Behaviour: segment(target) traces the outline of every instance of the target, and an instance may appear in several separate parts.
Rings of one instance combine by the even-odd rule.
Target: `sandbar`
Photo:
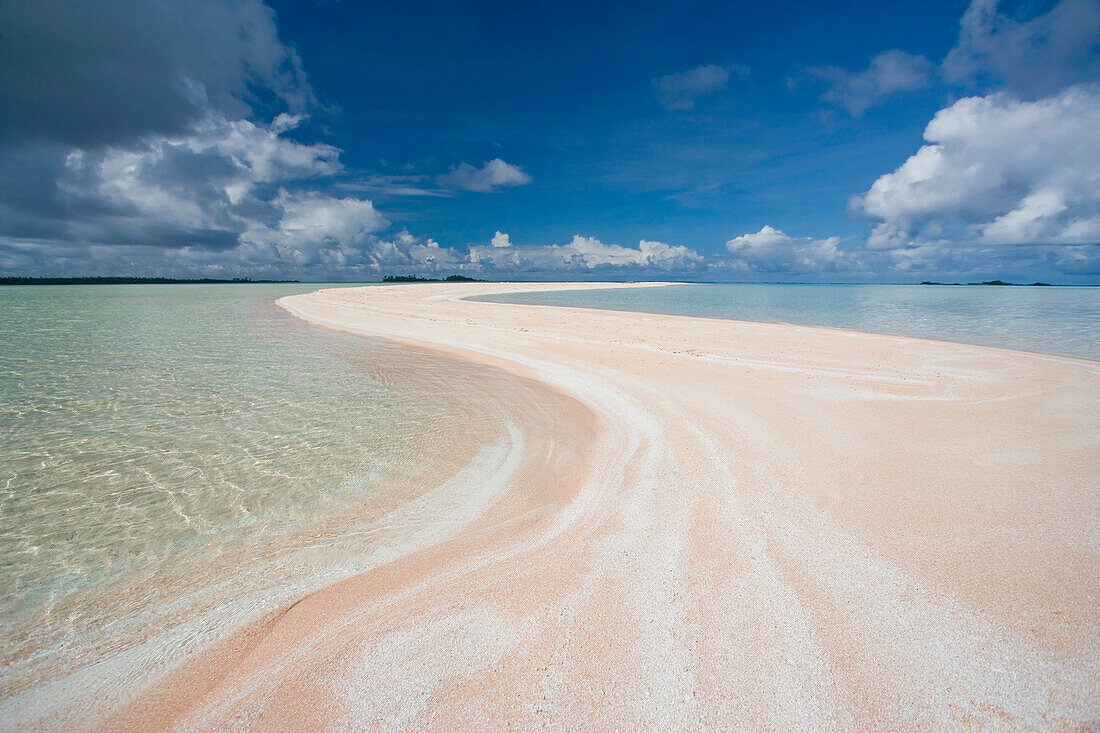
[[[749,729],[1086,729],[1100,724],[1100,362],[842,330],[634,313],[469,301],[470,296],[527,290],[630,286],[600,284],[418,284],[327,290],[281,299],[280,306],[313,324],[429,350],[540,383],[563,397],[536,453],[527,453],[462,529],[311,595],[200,658],[184,661],[175,677],[134,701],[105,727],[201,729]]]

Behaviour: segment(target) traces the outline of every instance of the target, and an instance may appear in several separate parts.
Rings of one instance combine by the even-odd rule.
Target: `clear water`
[[[0,700],[45,674],[54,676],[138,644],[168,625],[214,608],[231,608],[239,621],[286,600],[265,591],[274,588],[291,597],[339,578],[319,571],[349,554],[294,566],[287,553],[334,542],[333,516],[362,516],[367,503],[431,466],[441,424],[447,424],[447,384],[432,385],[430,372],[401,349],[305,325],[273,305],[275,297],[317,289],[317,284],[0,287],[0,637]]]
[[[1100,360],[1100,287],[1024,287],[869,285],[725,284],[693,284],[654,288],[529,293],[486,297],[490,301],[581,307],[829,327],[905,335]]]
[[[339,337],[320,342],[293,337],[287,318],[257,305],[289,289],[241,286],[0,287],[0,583],[5,589],[3,602],[34,605],[77,584],[94,582],[138,561],[146,563],[227,532],[245,534],[269,522],[283,523],[319,512],[345,494],[359,492],[382,469],[402,428],[400,407],[391,391],[336,356]]]

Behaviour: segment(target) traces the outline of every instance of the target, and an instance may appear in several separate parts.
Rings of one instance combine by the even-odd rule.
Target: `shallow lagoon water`
[[[828,327],[904,335],[1028,351],[1100,359],[1100,287],[1018,287],[970,286],[746,284],[692,284],[657,288],[547,292],[488,297],[491,301],[580,307]]]
[[[463,374],[423,353],[306,325],[274,305],[276,297],[318,289],[311,285],[18,286],[0,289],[0,587],[0,717],[44,697],[18,694],[79,669],[126,670],[137,657],[166,660],[223,637],[235,628],[361,569],[370,558],[364,527],[391,507],[451,475],[505,428],[500,420],[450,393]],[[469,423],[460,437],[448,441],[448,428],[463,420]]]
[[[309,286],[61,286],[0,288],[0,456],[0,577],[6,589],[2,603],[36,606],[76,587],[201,543],[222,542],[331,510],[325,506],[367,489],[392,458],[396,438],[409,430],[395,393],[339,357],[348,339],[301,327],[268,303],[273,296],[313,289]]]

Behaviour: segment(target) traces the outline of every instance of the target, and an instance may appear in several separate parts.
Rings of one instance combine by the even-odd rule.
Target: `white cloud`
[[[278,205],[258,194],[266,185],[331,176],[341,169],[338,149],[322,144],[302,144],[281,136],[300,120],[282,114],[269,126],[242,120],[231,120],[212,114],[193,125],[186,135],[147,138],[142,144],[127,148],[108,147],[97,151],[74,150],[66,156],[55,185],[68,209],[58,212],[63,224],[79,240],[123,244],[153,244],[161,246],[232,246],[240,233],[279,213]]]
[[[959,40],[943,61],[943,74],[951,81],[965,83],[984,83],[1002,81],[1018,94],[1031,98],[1059,91],[1070,84],[1100,79],[1100,4],[1094,0],[1062,0],[1046,13],[1025,21],[1012,18],[998,11],[998,0],[973,0],[962,18]]]
[[[280,115],[267,125],[210,113],[181,135],[149,136],[133,146],[71,151],[58,162],[54,188],[57,206],[22,234],[10,233],[31,216],[14,201],[0,202],[0,222],[7,235],[0,237],[0,266],[10,271],[49,272],[53,274],[190,274],[201,276],[301,277],[311,279],[375,279],[385,273],[447,274],[458,272],[552,276],[558,273],[630,273],[692,271],[703,260],[694,250],[643,239],[636,248],[606,244],[594,238],[577,236],[566,245],[516,246],[505,232],[496,232],[489,245],[462,252],[404,231],[386,237],[389,222],[371,200],[355,195],[318,192],[318,182],[341,172],[340,151],[328,145],[299,143],[285,136],[302,121],[297,115]],[[491,186],[516,180],[515,169],[500,161],[483,166]]]
[[[998,246],[971,242],[921,241],[893,249],[870,249],[865,246],[841,247],[840,237],[793,237],[771,226],[765,226],[756,232],[741,235],[726,242],[730,257],[711,260],[707,266],[713,278],[749,281],[769,281],[779,279],[800,282],[918,282],[924,280],[955,282],[977,282],[994,279],[1016,280],[1085,281],[1100,271],[1100,246],[1090,245],[1046,246]]]
[[[571,272],[612,271],[691,271],[704,260],[697,252],[688,248],[655,241],[641,240],[637,248],[604,243],[595,238],[576,235],[566,245],[514,245],[502,246],[498,244],[471,247],[469,258],[471,263],[479,267],[494,270],[521,273],[526,272],[548,274]],[[508,237],[499,233],[493,241],[498,243],[500,237]]]
[[[633,265],[644,267],[669,267],[698,262],[702,259],[698,254],[686,247],[671,245],[657,241],[641,240],[637,249],[629,248],[613,244],[605,244],[594,238],[575,235],[569,245],[558,248],[555,252],[570,260],[579,259],[588,269],[604,265],[620,266]]]
[[[822,101],[844,108],[853,116],[859,117],[870,107],[895,94],[924,88],[928,86],[932,63],[922,56],[914,56],[899,50],[889,50],[873,57],[867,69],[857,73],[833,66],[807,68],[806,74],[810,77],[828,82],[830,86],[821,96]]]
[[[370,235],[388,226],[388,222],[374,207],[371,201],[352,198],[339,198],[313,192],[293,193],[282,190],[271,203],[280,212],[279,219],[271,226],[261,226],[242,233],[240,239],[242,244],[261,247],[265,245],[273,246],[282,260],[299,265],[316,263],[324,260],[326,255],[337,253],[342,265],[347,263],[351,252],[362,249],[373,250],[376,244]]]
[[[532,178],[519,167],[508,163],[499,158],[485,162],[480,168],[465,162],[436,178],[437,183],[443,187],[474,192],[492,192],[504,187],[523,186],[532,182]]]
[[[289,241],[315,241],[319,239],[330,239],[353,242],[368,234],[387,227],[388,223],[374,207],[371,201],[353,198],[338,198],[314,192],[293,195],[282,190],[273,203],[283,211],[278,223],[279,232]]]
[[[726,242],[726,247],[733,259],[723,265],[735,270],[748,272],[798,274],[858,268],[860,264],[853,253],[839,248],[841,239],[837,237],[818,239],[807,237],[793,237],[766,224],[757,232],[740,235]]]
[[[389,223],[369,199],[348,193],[376,189],[400,195],[452,195],[447,191],[422,189],[427,176],[378,177],[340,187],[334,177],[343,172],[339,148],[319,143],[303,144],[288,137],[316,103],[296,53],[278,39],[274,12],[260,0],[196,0],[184,4],[135,0],[83,5],[56,0],[15,0],[0,5],[0,23],[22,31],[0,50],[0,76],[0,132],[11,145],[0,148],[0,183],[7,193],[0,202],[0,268],[17,273],[70,275],[101,274],[338,278],[377,277],[385,267],[427,272],[469,266],[464,255],[403,231],[392,237],[382,236]],[[497,160],[474,172],[472,187],[514,185],[529,180],[521,170]],[[250,119],[260,101],[265,108],[278,103],[285,111],[266,124]]]
[[[748,75],[749,69],[743,66],[735,66],[725,67],[712,64],[707,64],[687,71],[670,74],[654,80],[653,84],[658,91],[660,104],[670,110],[693,110],[697,98],[703,95],[720,91],[726,88],[732,72],[738,76],[743,77]]]
[[[372,272],[390,262],[429,269],[438,263],[462,261],[451,253],[441,256],[435,241],[398,236],[390,242],[378,236],[389,224],[369,199],[325,194],[312,189],[318,180],[340,172],[339,150],[328,145],[299,143],[282,136],[301,122],[299,116],[279,115],[269,126],[209,114],[181,136],[150,137],[138,146],[71,151],[61,163],[56,181],[60,204],[51,217],[34,223],[43,235],[1,237],[0,248],[7,266],[86,273],[93,261],[106,274],[139,270],[141,275],[180,271],[215,276],[223,274],[281,277],[305,274],[354,276],[358,272]],[[27,214],[0,203],[0,220],[8,231]]]
[[[1001,244],[1083,244],[1100,242],[1100,134],[1100,85],[1078,85],[1040,101],[1028,102],[1003,93],[962,99],[937,113],[924,132],[927,143],[894,172],[881,176],[865,194],[850,201],[850,210],[873,222],[867,245],[874,248],[902,247],[921,241],[951,240]]]

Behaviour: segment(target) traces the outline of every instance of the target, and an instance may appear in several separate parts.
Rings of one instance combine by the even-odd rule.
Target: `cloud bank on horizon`
[[[562,119],[552,131],[526,118],[510,132],[496,128],[511,112],[462,106],[463,128],[446,142],[403,135],[402,128],[441,124],[435,120],[391,122],[404,109],[396,94],[380,118],[413,154],[402,164],[367,159],[356,131],[333,131],[350,114],[322,76],[309,76],[310,55],[284,41],[285,21],[260,0],[194,0],[187,8],[158,0],[76,3],[59,0],[13,0],[0,6],[0,28],[19,28],[0,43],[0,274],[39,275],[114,274],[368,280],[395,273],[561,279],[664,277],[724,280],[887,281],[1009,276],[1100,282],[1100,3],[1063,0],[1032,18],[1010,13],[995,0],[973,0],[958,23],[954,44],[937,64],[918,48],[880,48],[851,70],[840,64],[792,64],[779,71],[772,89],[752,58],[667,67],[667,74],[625,76],[638,100],[615,100],[616,109],[637,104],[638,121],[599,142],[620,156],[589,176],[595,160],[569,158],[592,130],[577,126],[601,111],[572,105],[561,79],[546,77]],[[678,183],[693,167],[721,157],[699,143],[707,134],[762,136],[738,103],[754,94],[795,99],[807,87],[818,95],[812,125],[840,127],[858,138],[866,119],[916,95],[941,100],[906,159],[882,165],[867,184],[847,191],[846,216],[863,232],[840,234],[813,228],[812,201],[793,196],[766,212],[740,214],[727,223],[706,207],[721,190],[749,189],[794,155],[782,149],[756,161],[744,150],[727,164],[741,179]],[[708,237],[693,229],[687,243],[659,210],[618,204],[635,193],[614,187],[634,169],[655,171],[647,196],[677,221],[711,220]],[[514,229],[539,220],[557,241]],[[485,233],[453,241],[456,230]],[[619,244],[632,230],[637,246]],[[468,146],[463,136],[491,141]]]

